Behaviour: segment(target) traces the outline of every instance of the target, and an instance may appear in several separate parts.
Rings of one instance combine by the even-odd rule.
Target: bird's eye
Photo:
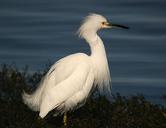
[[[105,25],[105,22],[102,22],[102,25]]]

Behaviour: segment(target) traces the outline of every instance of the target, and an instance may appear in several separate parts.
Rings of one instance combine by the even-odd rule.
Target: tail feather
[[[27,94],[24,90],[22,96],[22,97],[24,104],[25,104],[31,109],[34,111],[39,111],[40,107],[40,101],[44,87],[45,87],[45,85],[43,79],[40,83],[39,87],[37,89],[34,93],[30,94]]]
[[[23,92],[22,97],[24,104],[25,104],[31,109],[34,111],[39,111],[39,105],[36,97],[33,93],[32,95],[28,94],[24,91]]]

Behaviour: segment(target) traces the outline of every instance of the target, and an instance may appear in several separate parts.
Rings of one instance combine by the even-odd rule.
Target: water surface
[[[20,0],[2,0],[0,3],[0,64],[6,63],[9,64],[15,63],[20,69],[27,65],[29,66],[31,71],[40,70],[42,71],[49,59],[52,63],[53,62],[64,56],[77,52],[82,52],[89,53],[89,47],[85,42],[77,37],[76,32],[79,27],[80,23],[85,16],[92,12],[99,13],[107,17],[112,22],[113,22],[130,26],[130,30],[123,30],[119,29],[105,30],[98,33],[102,38],[105,44],[111,69],[111,73],[113,88],[113,92],[120,92],[124,94],[130,94],[143,93],[150,97],[154,101],[154,97],[158,97],[158,102],[162,95],[166,95],[166,24],[165,26],[166,20],[166,1],[162,0],[117,0],[101,0],[63,0],[59,1],[51,0],[30,0],[26,1]],[[159,102],[164,103],[164,100]]]

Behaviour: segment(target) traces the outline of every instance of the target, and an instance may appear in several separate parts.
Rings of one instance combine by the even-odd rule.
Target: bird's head
[[[128,29],[128,27],[122,25],[111,23],[103,16],[98,14],[91,14],[87,16],[84,20],[78,32],[80,37],[85,37],[89,35],[90,34],[94,34],[99,30],[105,28],[110,28],[117,27],[121,28]]]

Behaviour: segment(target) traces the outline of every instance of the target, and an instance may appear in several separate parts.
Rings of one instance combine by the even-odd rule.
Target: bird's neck
[[[100,58],[106,59],[106,55],[105,48],[103,42],[100,37],[96,34],[92,34],[87,37],[89,38],[86,38],[86,41],[89,43],[91,51],[91,55],[92,57],[96,57],[100,59],[102,59]]]
[[[94,85],[98,85],[99,90],[103,90],[103,86],[107,86],[110,82],[110,74],[109,69],[108,62],[105,49],[103,42],[100,37],[96,34],[92,37],[94,38],[85,39],[87,40],[89,44],[91,49],[91,53],[90,57],[92,61],[95,75],[95,80]]]
[[[95,66],[96,70],[102,69],[100,70],[106,70],[101,68],[105,67],[107,71],[108,67],[108,63],[105,49],[103,42],[100,37],[96,34],[94,35],[92,35],[92,37],[88,39],[86,39],[90,46],[91,51],[91,55],[90,56],[93,62],[96,67]]]

